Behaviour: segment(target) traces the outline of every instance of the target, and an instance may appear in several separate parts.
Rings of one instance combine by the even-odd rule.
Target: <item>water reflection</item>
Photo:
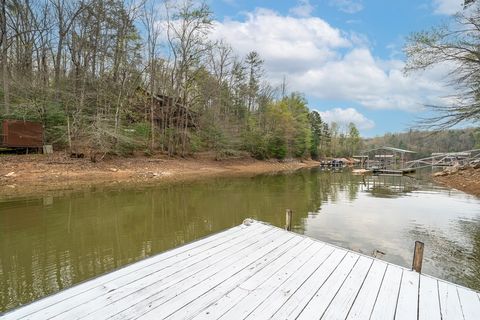
[[[349,172],[324,172],[317,170],[306,170],[288,174],[268,175],[251,178],[230,178],[209,180],[205,182],[143,188],[93,189],[72,194],[0,201],[0,310],[4,311],[132,262],[241,223],[248,216],[283,227],[285,208],[294,210],[294,231],[368,254],[376,249],[386,253],[383,259],[406,266],[410,263],[414,239],[426,242],[425,272],[480,289],[480,201],[458,192],[437,188],[430,183],[420,183],[410,177],[400,181],[394,177],[368,177],[354,176]]]
[[[424,227],[411,230],[410,233],[412,239],[418,239],[426,243],[430,249],[425,257],[426,273],[433,274],[443,279],[454,282],[459,283],[471,288],[480,289],[480,219],[477,214],[477,217],[472,219],[461,218],[451,222],[451,228],[447,231]],[[452,237],[451,232],[462,236],[458,236]]]
[[[420,188],[419,183],[419,177],[413,176],[385,175],[370,175],[362,177],[362,191],[368,192],[374,197],[385,198],[389,198],[402,197],[407,195],[412,192],[417,190]]]

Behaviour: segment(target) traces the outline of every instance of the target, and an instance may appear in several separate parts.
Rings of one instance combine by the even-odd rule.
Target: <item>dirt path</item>
[[[115,158],[93,163],[86,159],[71,159],[60,152],[50,155],[26,155],[0,156],[0,197],[22,196],[34,194],[43,194],[54,191],[78,189],[97,185],[136,184],[156,184],[164,182],[169,182],[193,180],[207,177],[253,175],[264,173],[286,171],[317,166],[319,162],[311,161],[290,161],[286,162],[272,161],[259,161],[248,157],[220,161],[216,161],[212,154],[201,154],[189,159],[175,158],[170,158],[163,156],[123,158]]]
[[[434,177],[434,181],[445,186],[457,189],[476,196],[480,198],[480,168],[475,169],[471,168],[467,168],[469,169],[461,170],[449,175]]]

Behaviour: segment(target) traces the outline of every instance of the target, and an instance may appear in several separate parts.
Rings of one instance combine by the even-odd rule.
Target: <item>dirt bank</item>
[[[457,189],[476,196],[480,198],[480,168],[475,169],[473,168],[469,168],[464,170],[460,170],[454,173],[447,175],[434,177],[434,181],[445,186]]]
[[[164,182],[185,181],[198,179],[207,177],[251,175],[274,172],[287,171],[317,166],[319,162],[311,161],[260,161],[247,157],[218,161],[210,154],[200,154],[188,159],[178,158],[169,158],[163,155],[148,157],[139,156],[130,158],[112,158],[94,164],[87,159],[72,159],[60,152],[50,155],[28,155],[0,156],[0,197],[21,196],[33,194],[43,194],[54,191],[77,189],[99,185],[134,184],[155,184]]]

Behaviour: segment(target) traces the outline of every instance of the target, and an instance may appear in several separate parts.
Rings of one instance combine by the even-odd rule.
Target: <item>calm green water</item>
[[[248,217],[266,221],[278,226],[283,226],[285,208],[294,210],[294,231],[369,255],[376,249],[385,253],[382,259],[407,267],[411,264],[414,240],[425,241],[424,272],[480,290],[480,199],[459,192],[436,187],[427,181],[403,177],[361,177],[352,175],[348,172],[338,173],[324,172],[314,169],[287,174],[260,176],[252,178],[216,179],[203,182],[144,188],[112,189],[95,189],[66,195],[0,200],[0,311],[4,311],[122,266],[238,224]]]

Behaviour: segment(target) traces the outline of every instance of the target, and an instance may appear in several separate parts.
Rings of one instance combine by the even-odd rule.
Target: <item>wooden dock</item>
[[[372,170],[374,174],[383,175],[403,175],[416,172],[416,169],[412,168],[404,168],[402,169],[372,169]]]
[[[478,292],[394,265],[259,222],[248,220],[243,224],[225,231],[141,261],[65,290],[5,314],[2,319],[221,319],[444,319],[480,320],[480,296]]]

